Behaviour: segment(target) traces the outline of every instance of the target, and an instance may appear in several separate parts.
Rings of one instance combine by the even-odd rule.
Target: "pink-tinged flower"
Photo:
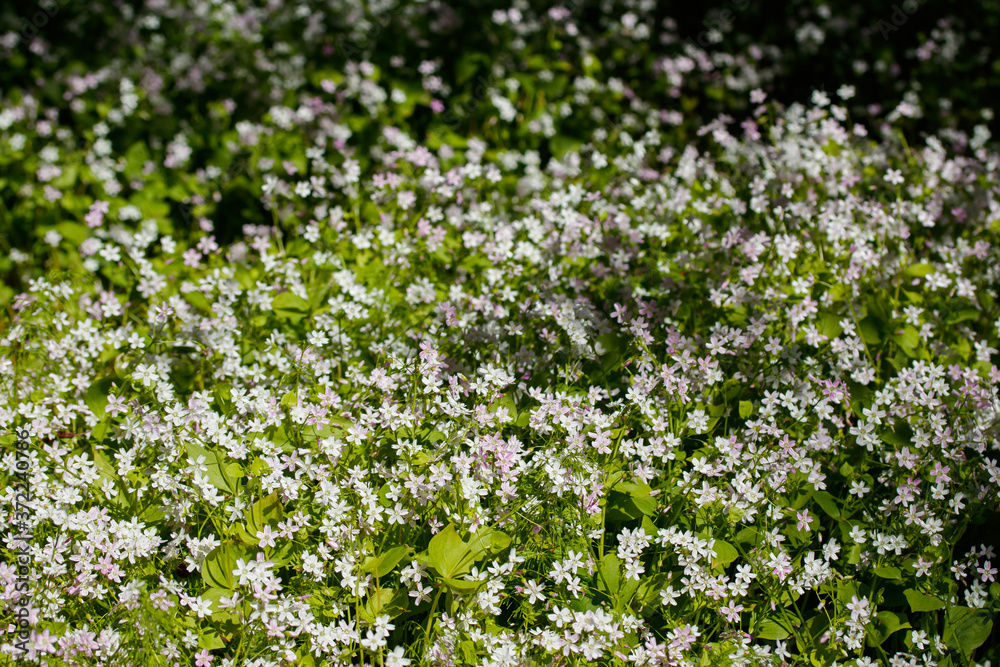
[[[98,227],[102,224],[104,215],[108,212],[110,204],[106,201],[97,200],[91,205],[85,219],[89,227],[94,228]]]
[[[13,306],[12,306],[15,311],[20,311],[22,310],[32,303],[37,300],[37,297],[23,293],[18,295],[14,299]]]
[[[436,98],[431,101],[430,105],[431,109],[434,113],[439,113],[443,112],[444,108],[445,108],[443,102]]]
[[[34,650],[38,653],[55,653],[56,651],[55,637],[51,636],[49,629],[46,629],[41,633],[32,632],[32,637],[34,645]]]
[[[847,609],[851,612],[852,620],[857,621],[864,619],[865,621],[869,616],[870,602],[865,598],[859,599],[855,594],[852,598],[851,602],[846,605]]]
[[[261,531],[257,531],[256,536],[260,541],[260,546],[265,547],[275,547],[276,545],[275,539],[277,536],[276,532],[272,530],[270,526],[265,526]]]
[[[803,531],[809,531],[809,523],[811,520],[808,510],[804,510],[801,512],[797,513],[797,529]]]
[[[743,605],[737,605],[734,600],[730,600],[729,604],[720,608],[719,612],[731,622],[738,622],[740,617],[738,613],[744,610]]]
[[[931,571],[930,567],[934,565],[933,561],[925,560],[921,555],[913,565],[916,570],[916,576],[920,577],[929,575]]]
[[[128,409],[123,398],[108,394],[108,404],[105,411],[113,417],[120,413],[128,413]]]
[[[991,582],[995,581],[995,576],[998,572],[998,568],[991,568],[991,561],[987,560],[984,563],[984,567],[977,568],[977,571],[981,576],[983,582]]]
[[[199,653],[195,655],[196,661],[195,663],[196,667],[209,667],[211,663],[214,658],[208,651],[207,649],[202,649]]]
[[[771,568],[772,573],[776,576],[783,582],[786,577],[792,572],[792,567],[790,558],[783,552],[779,552],[770,556],[766,565]]]
[[[201,253],[192,247],[183,253],[183,260],[185,265],[196,269],[200,264]]]

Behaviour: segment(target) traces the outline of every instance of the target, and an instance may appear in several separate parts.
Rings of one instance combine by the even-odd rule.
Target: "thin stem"
[[[431,630],[435,611],[445,587],[442,584],[439,589],[432,602],[432,606],[429,613],[425,630],[425,652],[430,643]]]

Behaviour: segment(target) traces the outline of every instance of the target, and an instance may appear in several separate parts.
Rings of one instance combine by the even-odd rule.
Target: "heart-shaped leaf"
[[[428,548],[429,561],[440,576],[453,578],[461,574],[460,565],[468,552],[468,546],[460,537],[454,525],[449,523],[446,527],[436,534],[430,541]]]
[[[234,590],[234,580],[233,571],[236,567],[238,559],[246,557],[247,549],[241,544],[237,542],[226,542],[211,551],[202,562],[201,567],[202,578],[206,585],[210,587],[230,591]]]
[[[946,613],[943,639],[946,645],[959,650],[964,654],[968,656],[988,639],[992,633],[993,625],[989,612],[985,609],[976,609],[962,606],[949,608]]]
[[[385,552],[380,556],[371,558],[364,564],[362,570],[366,572],[374,573],[378,578],[382,578],[389,574],[404,557],[410,552],[411,548],[407,546],[397,546]]]
[[[946,605],[945,601],[937,597],[925,594],[913,589],[905,589],[904,594],[910,607],[912,612],[932,611],[944,608]]]

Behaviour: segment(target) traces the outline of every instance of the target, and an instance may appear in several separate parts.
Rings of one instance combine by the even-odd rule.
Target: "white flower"
[[[676,598],[681,597],[682,593],[679,591],[674,591],[672,584],[660,591],[661,603],[673,606],[677,606]]]
[[[866,598],[859,599],[856,595],[854,595],[851,602],[846,605],[851,612],[852,620],[857,621],[867,620],[870,612],[869,608],[870,604]]]
[[[212,601],[200,597],[192,600],[190,604],[191,610],[197,614],[198,618],[203,618],[212,613],[211,609]]]
[[[897,185],[903,183],[904,179],[902,175],[900,170],[889,169],[885,175],[884,178],[885,181],[893,185]]]
[[[523,589],[525,594],[529,596],[529,603],[533,604],[537,601],[542,601],[546,599],[546,597],[543,593],[544,589],[544,585],[539,583],[533,579],[526,582]]]
[[[236,566],[232,573],[234,576],[238,577],[240,586],[248,585],[247,584],[257,580],[257,576],[256,571],[253,565],[246,562],[241,558],[237,559]]]
[[[133,372],[133,378],[142,382],[144,386],[150,386],[150,381],[154,381],[158,378],[155,365],[150,365],[138,364]]]
[[[387,512],[387,520],[390,525],[397,523],[403,525],[407,516],[410,514],[409,510],[403,509],[402,503],[396,502],[394,508],[388,509]]]
[[[393,651],[386,656],[386,667],[404,667],[410,664],[411,660],[404,657],[404,649],[401,647],[396,647]]]

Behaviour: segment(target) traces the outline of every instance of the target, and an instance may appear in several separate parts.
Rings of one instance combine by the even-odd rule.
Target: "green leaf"
[[[265,525],[273,526],[281,520],[282,516],[282,507],[277,492],[272,493],[260,499],[251,505],[248,517],[249,525],[249,531],[254,535],[263,529]]]
[[[621,354],[623,346],[621,340],[615,335],[611,333],[601,335],[596,339],[603,351],[602,358],[602,369],[605,373],[613,370],[622,362]]]
[[[753,403],[750,401],[741,400],[739,403],[739,414],[740,418],[746,420],[752,415],[753,411]]]
[[[737,558],[739,554],[736,548],[728,542],[716,539],[714,546],[715,556],[712,561],[713,568],[723,567],[731,563]]]
[[[395,567],[410,551],[410,547],[406,546],[397,546],[387,551],[377,558],[372,558],[367,561],[362,569],[367,572],[375,573],[378,578],[383,578],[392,571]]]
[[[165,515],[159,508],[158,504],[149,504],[139,515],[139,520],[148,525],[154,525],[162,521]]]
[[[937,597],[925,594],[911,588],[903,591],[912,612],[932,611],[945,608],[946,602]]]
[[[925,263],[915,263],[906,268],[902,273],[903,276],[910,277],[920,277],[936,271],[935,267],[933,265]]]
[[[874,573],[875,575],[884,579],[894,580],[898,580],[902,578],[900,568],[889,566],[882,566],[875,568]]]
[[[105,411],[108,401],[108,397],[114,384],[121,381],[116,377],[110,376],[98,380],[92,383],[85,394],[85,402],[90,410],[99,418],[103,419],[105,416]]]
[[[642,579],[639,583],[636,598],[639,603],[644,606],[651,606],[657,604],[659,600],[659,594],[668,580],[666,575],[662,573],[658,573]]]
[[[217,632],[210,630],[205,630],[203,634],[199,636],[199,647],[205,649],[211,650],[225,647],[225,643],[222,641]]]
[[[442,577],[453,578],[465,572],[460,567],[463,560],[468,553],[468,546],[461,538],[455,528],[454,524],[449,523],[446,527],[432,537],[428,546],[428,555],[430,564]]]
[[[477,592],[485,585],[486,581],[472,581],[457,579],[445,576],[442,580],[445,585],[455,592],[463,595]]]
[[[625,578],[620,584],[616,609],[621,612],[630,601],[637,590],[640,584],[640,579],[635,579]]]
[[[117,471],[103,451],[95,446],[92,449],[95,466],[100,477],[101,478],[115,483],[120,481]]]
[[[308,315],[309,311],[309,305],[307,301],[290,291],[286,291],[275,296],[272,302],[272,307],[276,315],[282,319],[289,320],[292,324],[296,324]]]
[[[553,156],[560,160],[571,152],[578,152],[583,144],[581,140],[561,134],[558,134],[549,140],[549,146]]]
[[[270,473],[271,469],[269,464],[261,458],[257,458],[252,463],[249,470],[250,475],[254,477],[258,477],[266,475]]]
[[[608,516],[613,520],[637,520],[644,516],[655,516],[657,508],[656,498],[650,497],[651,487],[645,484],[623,482],[614,485],[608,497]]]
[[[860,544],[856,544],[851,547],[848,558],[848,563],[852,565],[857,565],[860,561],[860,555],[862,550],[862,546]]]
[[[879,292],[866,298],[866,306],[867,316],[875,319],[880,327],[885,325],[891,318],[892,314],[890,305],[892,301],[891,297],[884,291]]]
[[[459,649],[461,650],[463,659],[465,664],[470,665],[478,664],[479,662],[474,642],[467,640],[459,643]]]
[[[253,546],[259,545],[260,541],[254,534],[251,534],[243,524],[239,523],[235,525],[234,531],[237,537],[242,543]]]
[[[204,464],[207,468],[206,475],[211,483],[219,489],[234,495],[239,494],[238,480],[242,475],[242,468],[238,463],[232,462],[227,464],[223,463],[225,457],[192,442],[187,442],[184,447],[191,459],[197,461],[199,457],[204,456]]]
[[[62,222],[56,225],[56,231],[65,239],[77,246],[83,243],[90,235],[88,227],[78,223],[66,222]]]
[[[979,310],[972,308],[964,308],[953,313],[948,316],[946,322],[947,324],[952,325],[966,321],[978,319],[981,315]]]
[[[509,536],[502,532],[488,528],[479,530],[469,538],[467,545],[467,553],[465,557],[465,561],[470,564],[488,554],[495,553],[509,546],[512,540]]]
[[[599,575],[597,579],[598,587],[613,596],[618,593],[620,586],[620,562],[616,554],[612,552],[605,555],[604,559],[600,562]]]
[[[477,52],[469,52],[460,57],[456,63],[455,71],[457,84],[461,85],[473,77],[483,63],[484,59],[484,54]]]
[[[217,385],[213,391],[215,401],[221,411],[225,414],[230,414],[233,408],[232,401],[232,385],[228,382]]]
[[[843,328],[840,324],[841,317],[835,314],[829,313],[822,313],[818,319],[818,332],[823,335],[827,336],[828,338],[833,339],[839,336],[843,333]]]
[[[641,522],[641,526],[646,535],[652,539],[656,538],[659,530],[653,521],[647,516],[643,516]]]
[[[211,551],[201,563],[201,576],[207,586],[228,591],[234,590],[233,570],[236,568],[237,560],[246,556],[246,549],[242,544],[235,542],[226,542]]]
[[[792,618],[783,610],[779,610],[777,613],[771,612],[768,617],[764,618],[760,623],[755,633],[755,637],[766,640],[783,640],[790,636],[794,625]]]
[[[879,611],[875,619],[868,627],[868,636],[869,644],[873,646],[880,646],[890,635],[898,630],[912,627],[907,620],[906,616],[889,611]]]
[[[125,153],[126,165],[124,172],[129,178],[134,178],[140,174],[149,158],[149,153],[144,142],[139,141],[132,144]]]
[[[812,495],[814,500],[823,510],[826,514],[835,520],[841,519],[841,512],[836,499],[833,495],[826,491],[818,490],[813,490]]]
[[[993,623],[987,610],[959,606],[948,609],[945,615],[945,622],[943,638],[946,645],[952,648],[957,649],[967,656],[984,643],[992,633]]]
[[[509,535],[500,531],[491,530],[491,552],[499,552],[508,548],[513,540]]]
[[[194,290],[183,294],[183,298],[191,305],[200,310],[207,313],[211,311],[211,304],[204,294],[200,291]]]
[[[649,497],[650,493],[652,490],[650,486],[646,484],[640,484],[628,482],[621,482],[613,486],[614,490],[627,494],[631,497],[635,498],[640,497]]]
[[[291,561],[294,552],[296,548],[294,542],[287,540],[277,543],[275,548],[268,548],[268,560],[272,561],[278,569],[283,567]]]
[[[858,329],[861,337],[866,344],[873,345],[878,344],[882,341],[879,333],[880,327],[878,321],[873,316],[868,316],[861,320],[858,325]]]
[[[408,595],[406,589],[400,588],[377,588],[369,597],[363,610],[362,616],[371,623],[378,615],[386,614],[393,618],[402,614],[408,610]]]
[[[219,602],[222,597],[231,597],[232,591],[225,589],[214,587],[210,587],[199,596],[203,599],[212,602],[212,610],[211,619],[214,621],[221,621],[236,620],[237,616],[232,613],[231,610],[222,610],[219,606]]]
[[[64,189],[69,189],[74,185],[75,185],[79,175],[79,166],[75,164],[65,164],[64,162],[63,173],[52,181],[52,185],[57,188]]]
[[[888,337],[894,342],[909,356],[914,356],[916,348],[920,343],[920,338],[918,330],[911,325],[907,324],[899,331],[901,332],[892,334]]]
[[[758,530],[753,527],[747,527],[740,530],[736,536],[736,542],[744,547],[744,550],[748,551],[758,546],[762,543],[762,538]]]

